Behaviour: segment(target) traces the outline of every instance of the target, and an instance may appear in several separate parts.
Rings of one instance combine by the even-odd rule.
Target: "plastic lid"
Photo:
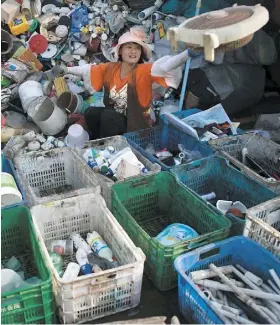
[[[46,39],[43,35],[38,34],[32,37],[31,38],[29,42],[29,46],[32,52],[34,52],[40,54],[46,51],[47,47],[48,47],[48,43]]]

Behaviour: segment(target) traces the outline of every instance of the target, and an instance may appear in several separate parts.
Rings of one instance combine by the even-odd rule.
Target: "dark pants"
[[[117,113],[114,109],[110,109],[102,107],[89,107],[84,114],[85,119],[88,127],[91,140],[118,135],[122,135],[123,133],[127,132],[127,118],[123,114]]]

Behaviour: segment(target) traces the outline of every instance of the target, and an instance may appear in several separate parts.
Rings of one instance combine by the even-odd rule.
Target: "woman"
[[[145,34],[137,25],[121,36],[115,49],[115,55],[119,62],[113,62],[96,65],[88,65],[80,67],[68,68],[66,72],[81,75],[84,80],[85,87],[91,94],[104,88],[104,102],[105,108],[93,107],[88,108],[84,115],[92,139],[106,137],[125,133],[152,126],[152,120],[150,114],[150,110],[152,98],[152,84],[156,83],[166,88],[169,87],[178,88],[182,75],[183,65],[189,57],[187,51],[172,57],[168,56],[162,58],[154,63],[143,63],[151,58],[152,54],[148,46],[145,42]]]

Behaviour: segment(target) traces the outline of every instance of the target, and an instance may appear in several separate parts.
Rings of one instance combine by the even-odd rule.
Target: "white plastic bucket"
[[[42,86],[39,82],[32,80],[30,80],[23,83],[19,86],[19,96],[23,107],[26,112],[28,108],[32,101],[39,97],[44,96]]]
[[[17,187],[16,183],[12,175],[7,173],[1,172],[1,207],[18,203],[22,201],[22,196],[20,192]]]
[[[67,123],[67,117],[66,113],[62,110],[55,104],[54,104],[52,100],[45,96],[42,96],[32,102],[30,106],[27,111],[28,114],[39,127],[43,134],[50,135],[55,135],[63,130]]]

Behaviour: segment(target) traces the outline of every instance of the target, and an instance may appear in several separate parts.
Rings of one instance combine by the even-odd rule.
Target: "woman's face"
[[[123,44],[120,49],[120,54],[122,58],[122,62],[123,61],[130,64],[136,64],[139,62],[141,55],[142,50],[140,45],[135,43],[125,43],[127,44]]]

